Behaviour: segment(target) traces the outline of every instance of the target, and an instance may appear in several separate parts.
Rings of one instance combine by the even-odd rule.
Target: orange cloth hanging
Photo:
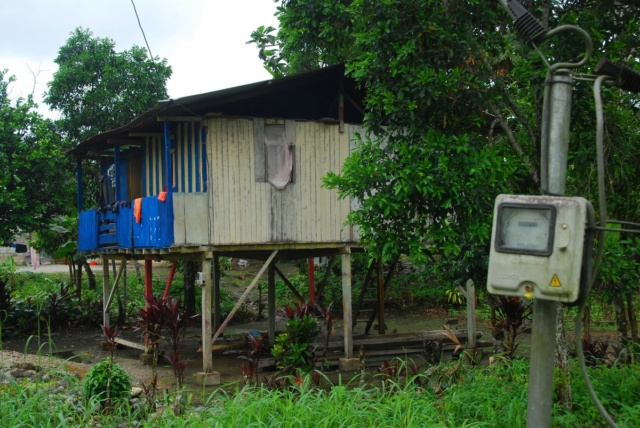
[[[134,208],[133,213],[136,220],[136,224],[141,222],[141,212],[142,198],[138,198],[134,200]]]
[[[163,190],[163,191],[160,192],[158,196],[158,200],[161,202],[165,202],[166,201],[167,191],[167,186],[165,186]]]

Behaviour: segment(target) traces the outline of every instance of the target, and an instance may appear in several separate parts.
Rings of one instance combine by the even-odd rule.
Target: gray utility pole
[[[543,192],[557,196],[563,196],[565,192],[569,135],[572,91],[572,79],[566,70],[551,71],[547,74],[542,124],[541,176]],[[533,309],[532,337],[531,342],[527,421],[527,426],[531,428],[542,428],[551,427],[554,365],[555,365],[555,338],[558,303],[554,301],[535,299]]]

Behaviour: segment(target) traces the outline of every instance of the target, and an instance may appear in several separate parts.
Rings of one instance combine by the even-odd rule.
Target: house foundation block
[[[360,369],[360,359],[358,358],[340,358],[339,361],[339,370],[342,371],[348,371],[352,372],[361,370]]]
[[[214,371],[212,372],[199,372],[195,374],[196,383],[200,384],[204,386],[217,386],[221,384],[220,373]]]

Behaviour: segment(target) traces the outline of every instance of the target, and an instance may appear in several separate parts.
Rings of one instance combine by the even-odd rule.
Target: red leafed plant
[[[507,356],[513,357],[518,347],[516,339],[524,322],[530,319],[532,311],[532,303],[527,303],[522,299],[518,297],[500,296],[494,296],[488,301],[492,311],[492,332],[495,339],[499,339],[504,338],[506,347]]]
[[[252,382],[255,375],[255,381],[257,384],[258,378],[258,367],[260,359],[268,350],[268,341],[265,334],[256,335],[249,333],[246,337],[250,345],[251,350],[248,354],[240,356],[239,358],[248,361],[248,366],[244,364],[242,365],[243,375],[245,378],[245,382]]]
[[[121,331],[116,328],[111,328],[107,325],[101,325],[102,329],[106,339],[106,343],[107,351],[109,352],[111,360],[114,361],[115,355],[117,348],[117,337]]]

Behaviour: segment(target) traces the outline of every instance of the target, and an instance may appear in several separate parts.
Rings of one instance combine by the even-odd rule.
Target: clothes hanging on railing
[[[142,200],[142,199],[143,198],[138,198],[134,200],[134,208],[133,213],[136,220],[136,223],[140,223],[141,221]]]

